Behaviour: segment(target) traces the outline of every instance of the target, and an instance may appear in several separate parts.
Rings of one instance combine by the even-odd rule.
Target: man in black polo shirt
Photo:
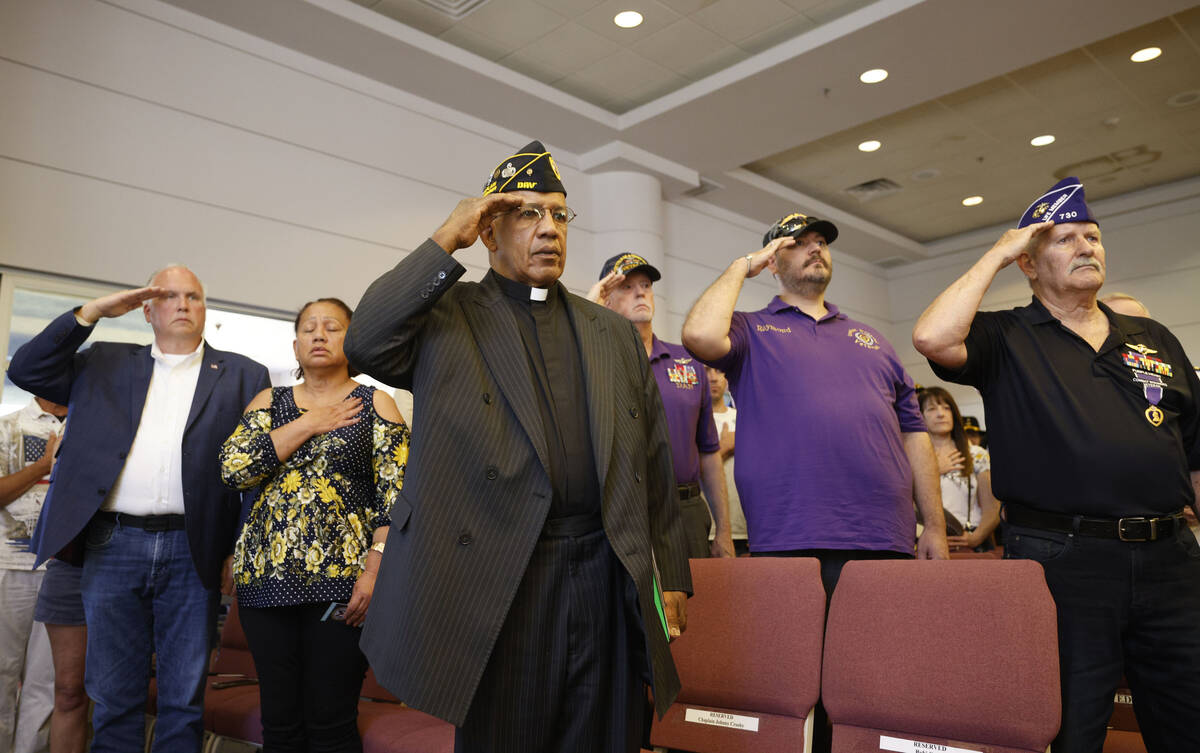
[[[1177,339],[1157,321],[1117,314],[1096,299],[1106,273],[1100,229],[1087,208],[1079,180],[1068,177],[1030,205],[1016,228],[1008,231],[976,264],[933,302],[917,323],[912,340],[941,378],[979,388],[987,411],[994,493],[1006,502],[1006,556],[1041,561],[1058,609],[1064,722],[1052,748],[1056,753],[1100,751],[1122,671],[1129,681],[1140,726],[1148,751],[1200,751],[1200,547],[1183,522],[1182,508],[1195,505],[1200,480],[1200,382]],[[976,312],[996,273],[1015,260],[1035,293],[1031,305],[1007,311]]]

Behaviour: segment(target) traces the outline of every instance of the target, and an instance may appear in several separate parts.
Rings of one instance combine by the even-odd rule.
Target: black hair
[[[294,332],[298,333],[300,323],[304,314],[309,307],[319,303],[328,303],[340,308],[345,315],[348,323],[352,318],[353,311],[345,302],[338,298],[334,297],[323,297],[307,302],[300,308],[295,317],[294,324]],[[303,379],[303,367],[298,364],[297,368],[293,372],[294,377],[298,379]],[[350,365],[348,365],[348,372],[350,377],[354,377],[362,373]]]

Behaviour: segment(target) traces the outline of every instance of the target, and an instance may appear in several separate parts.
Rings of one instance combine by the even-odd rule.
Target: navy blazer
[[[76,353],[95,328],[80,326],[72,310],[60,316],[14,354],[7,373],[13,383],[37,396],[69,407],[66,432],[60,444],[46,500],[32,541],[38,564],[58,554],[79,564],[83,553],[80,547],[69,547],[88,525],[119,477],[139,426],[153,370],[151,347],[124,343],[98,342]],[[267,368],[245,356],[215,349],[205,344],[200,372],[182,441],[182,472],[186,527],[193,562],[205,587],[219,588],[223,561],[232,551],[240,509],[240,494],[222,485],[217,454],[221,443],[233,432],[245,408],[257,394],[270,386]]]

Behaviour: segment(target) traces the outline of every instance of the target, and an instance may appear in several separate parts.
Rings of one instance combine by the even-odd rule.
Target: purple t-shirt
[[[900,433],[926,431],[912,382],[889,343],[875,329],[847,318],[827,301],[828,314],[817,321],[776,297],[762,311],[733,313],[730,332],[731,352],[710,364],[726,372],[739,412],[735,478],[747,522],[752,551],[773,551],[816,548],[888,550],[912,553],[915,534],[911,469]]]
[[[652,342],[650,364],[660,391],[668,425],[673,465],[678,485],[699,482],[699,452],[710,453],[719,451],[719,437],[712,414],[712,406],[708,380],[704,367],[681,345],[661,342],[655,335]]]

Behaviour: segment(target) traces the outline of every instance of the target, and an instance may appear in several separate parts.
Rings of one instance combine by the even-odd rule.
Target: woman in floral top
[[[946,537],[951,549],[971,549],[982,551],[994,548],[992,534],[999,524],[1000,504],[993,495],[990,480],[990,460],[987,451],[968,442],[959,410],[952,396],[943,388],[931,387],[920,390],[917,399],[938,460],[943,508],[964,525],[963,534]]]
[[[264,391],[250,403],[238,427],[222,447],[220,461],[225,484],[244,490],[262,485],[234,547],[233,570],[241,619],[259,676],[265,751],[362,751],[356,723],[358,699],[367,664],[358,646],[359,629],[365,619],[390,522],[389,511],[402,483],[410,435],[391,397],[354,381],[342,345],[352,311],[339,299],[326,298],[306,304],[296,317],[294,347],[303,383]]]

